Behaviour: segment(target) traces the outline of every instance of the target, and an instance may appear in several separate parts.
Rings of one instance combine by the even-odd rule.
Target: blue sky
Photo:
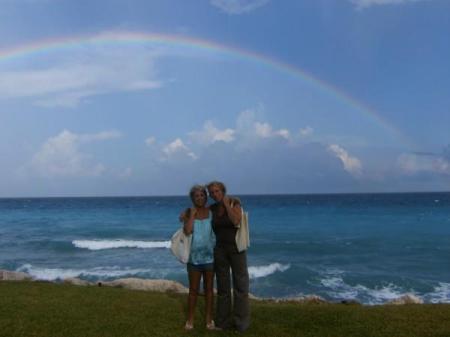
[[[450,191],[450,43],[450,2],[443,0],[331,0],[309,1],[240,0],[80,1],[47,0],[0,0],[0,197],[43,196],[184,195],[192,184],[218,179],[227,182],[231,193],[317,193],[439,191]],[[164,41],[120,39],[134,34],[144,36],[163,34],[171,38]],[[62,41],[50,48],[46,41]]]

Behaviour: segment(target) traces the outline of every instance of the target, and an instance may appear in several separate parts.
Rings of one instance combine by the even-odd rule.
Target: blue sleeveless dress
[[[209,264],[214,262],[214,257],[215,235],[212,228],[211,219],[211,213],[209,210],[208,218],[200,220],[196,218],[194,221],[190,255],[188,263],[195,265]]]

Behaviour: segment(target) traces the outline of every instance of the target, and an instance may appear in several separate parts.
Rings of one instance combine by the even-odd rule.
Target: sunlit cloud
[[[125,48],[111,47],[109,48],[98,48],[75,50],[70,56],[65,54],[55,57],[52,64],[38,65],[33,68],[14,70],[0,70],[0,99],[11,98],[30,98],[36,105],[46,107],[75,107],[88,98],[94,96],[122,92],[153,90],[161,87],[162,83],[157,77],[154,65],[156,54],[153,50],[138,48]]]
[[[267,122],[258,121],[256,117],[255,110],[249,109],[241,112],[237,118],[235,128],[227,128],[221,129],[215,126],[212,121],[206,121],[201,130],[195,130],[188,133],[189,138],[196,144],[202,146],[207,146],[218,142],[229,143],[238,141],[240,145],[248,145],[257,144],[258,140],[278,138],[289,140],[291,136],[291,132],[285,128],[274,130],[272,126]]]
[[[235,130],[229,128],[221,130],[215,127],[211,121],[206,121],[204,124],[203,129],[199,131],[193,131],[189,133],[189,136],[195,141],[202,144],[210,144],[221,141],[227,143],[232,142],[235,138]]]
[[[236,122],[236,134],[243,140],[251,143],[257,141],[258,138],[262,139],[281,138],[288,140],[291,138],[291,132],[286,128],[282,128],[275,131],[271,124],[265,121],[259,121],[257,115],[260,108],[255,109],[248,109],[241,112],[238,116]]]
[[[79,134],[73,133],[67,130],[63,130],[60,134],[47,140],[33,157],[30,168],[40,175],[48,177],[63,176],[98,176],[104,173],[106,169],[104,165],[100,163],[96,163],[91,155],[85,153],[80,149],[83,144],[87,144],[92,142],[103,141],[117,138],[122,135],[116,131],[106,131],[95,134]]]
[[[290,138],[290,131],[286,129],[282,129],[275,131],[274,134],[283,138],[287,140]]]
[[[259,137],[265,138],[268,138],[272,136],[272,127],[267,123],[261,123],[257,122],[254,124],[256,133]]]
[[[346,167],[340,160],[336,160],[335,154],[330,152],[327,145],[316,142],[306,143],[297,143],[280,141],[280,137],[265,138],[255,137],[255,143],[249,143],[238,132],[234,141],[229,143],[219,142],[204,144],[195,150],[196,156],[195,162],[188,154],[193,151],[179,138],[169,144],[164,148],[166,160],[157,162],[153,158],[149,158],[156,170],[153,176],[157,176],[159,180],[166,181],[176,179],[177,183],[188,188],[193,182],[202,182],[219,179],[250,193],[278,193],[300,191],[324,191],[324,188],[337,188],[341,190],[351,190],[351,186],[358,183],[355,178],[359,178],[357,165],[354,158],[348,155],[342,158],[346,161]],[[244,150],[241,146],[244,141],[247,146]],[[351,169],[351,175],[347,170]]]
[[[186,155],[195,160],[197,157],[183,142],[180,138],[176,139],[170,143],[164,146],[162,150],[165,155],[166,155],[166,159],[173,157],[173,156],[181,154],[182,155]]]
[[[264,123],[258,122],[254,122],[254,127],[256,135],[262,138],[269,138],[277,136],[279,136],[283,138],[288,139],[290,138],[290,134],[289,130],[285,129],[273,130],[272,126],[269,123],[265,122]]]
[[[343,165],[345,170],[349,173],[355,176],[360,176],[362,173],[362,166],[361,162],[358,158],[350,156],[346,150],[340,146],[336,144],[331,144],[328,148],[330,152],[334,154],[336,157],[340,159]]]
[[[314,133],[314,129],[312,127],[308,126],[304,128],[301,128],[299,131],[299,132],[302,137],[306,137],[310,136]]]

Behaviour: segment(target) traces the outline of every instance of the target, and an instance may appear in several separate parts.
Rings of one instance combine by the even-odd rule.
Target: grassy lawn
[[[252,302],[252,324],[250,329],[243,334],[228,332],[207,332],[204,327],[203,312],[203,298],[199,299],[195,330],[187,333],[183,330],[186,295],[156,293],[104,287],[82,287],[70,285],[39,282],[0,282],[0,336],[25,336],[92,337],[113,336],[123,337],[152,336],[225,336],[234,335],[279,337],[280,336],[309,336],[328,337],[346,336],[369,337],[373,336],[400,337],[450,336],[450,304],[431,305],[377,306],[370,307],[355,305],[331,304],[313,304]]]

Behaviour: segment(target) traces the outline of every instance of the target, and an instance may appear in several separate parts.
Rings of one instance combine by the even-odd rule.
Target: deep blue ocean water
[[[450,193],[419,193],[413,194],[282,195],[262,196],[240,196],[245,209],[249,212],[251,235],[251,247],[248,252],[251,293],[263,297],[286,297],[316,294],[333,301],[355,299],[367,304],[380,304],[406,293],[413,293],[427,302],[450,302]],[[178,216],[181,210],[191,205],[188,197],[120,197],[114,198],[74,198],[0,199],[0,269],[28,272],[36,279],[55,280],[74,276],[93,281],[130,277],[173,279],[188,285],[185,267],[172,256],[168,248],[168,240],[179,227]]]

